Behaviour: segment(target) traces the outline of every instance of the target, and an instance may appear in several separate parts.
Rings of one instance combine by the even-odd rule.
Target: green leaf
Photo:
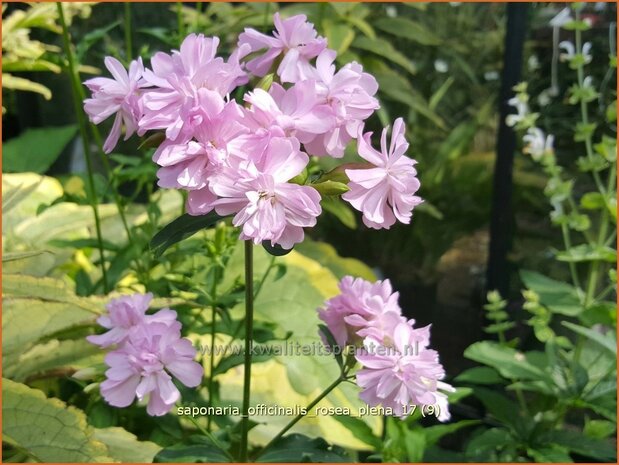
[[[572,286],[564,282],[555,280],[536,272],[525,270],[520,270],[520,277],[527,288],[534,291],[539,295],[541,303],[547,307],[553,312],[569,316],[575,316],[583,311],[576,289]]]
[[[339,256],[333,246],[327,243],[316,241],[306,238],[303,242],[297,245],[295,249],[299,252],[308,257],[313,259],[330,270],[339,280],[347,275],[357,277],[361,277],[372,282],[376,281],[376,275],[372,272],[371,268],[359,260],[352,258],[347,258]]]
[[[606,204],[604,197],[601,193],[597,192],[589,192],[584,194],[580,200],[580,204],[582,208],[591,210],[598,209],[603,209]]]
[[[355,229],[357,224],[355,215],[349,205],[338,198],[327,196],[321,199],[321,205],[324,210],[332,214],[346,226],[351,229]]]
[[[581,433],[569,430],[553,430],[542,435],[539,439],[550,443],[554,443],[566,448],[571,451],[590,458],[603,461],[616,461],[616,447],[609,441],[605,441],[586,437]]]
[[[417,71],[411,60],[405,55],[396,50],[391,43],[386,40],[378,38],[372,39],[362,36],[355,39],[352,45],[359,49],[374,53],[400,66],[411,74],[414,75]]]
[[[568,452],[568,449],[555,444],[550,444],[550,445],[527,449],[527,454],[531,456],[537,463],[572,463],[573,461]]]
[[[476,388],[475,391],[476,396],[484,405],[490,414],[502,423],[510,427],[520,436],[531,424],[528,420],[523,417],[523,413],[517,404],[504,395],[488,389],[482,388]]]
[[[3,144],[3,172],[29,172],[44,173],[55,162],[69,142],[73,139],[77,131],[77,125],[29,129],[17,137],[9,140]]]
[[[456,377],[455,381],[459,383],[486,384],[500,384],[506,381],[499,375],[496,370],[490,367],[483,366],[481,367],[476,367],[466,370]]]
[[[603,334],[592,329],[588,328],[566,321],[561,321],[562,325],[583,336],[595,343],[603,347],[611,352],[615,355],[617,355],[617,341],[608,334]]]
[[[3,441],[14,445],[27,452],[35,461],[52,463],[57,462],[109,462],[114,461],[108,456],[108,451],[104,444],[95,439],[92,427],[88,426],[84,413],[73,407],[69,407],[58,399],[49,399],[40,391],[4,378],[2,382],[3,418],[2,425]]]
[[[139,441],[135,435],[120,427],[109,427],[109,428],[94,429],[94,438],[106,445],[111,456],[114,460],[121,462],[136,463],[151,463],[156,455],[163,447],[149,441]]]
[[[429,101],[429,107],[433,112],[436,108],[447,92],[451,86],[455,82],[455,78],[451,75],[439,88],[431,97]]]
[[[605,261],[611,263],[615,263],[617,260],[617,253],[615,249],[607,246],[593,246],[589,244],[580,244],[582,245],[574,246],[566,251],[558,252],[556,255],[557,260],[567,262],[576,263],[594,261]]]
[[[2,75],[2,87],[5,89],[19,90],[33,92],[41,94],[46,100],[51,100],[52,96],[51,91],[46,87],[40,84],[24,78],[14,76],[3,72]],[[3,144],[5,148],[7,146]],[[4,163],[4,156],[3,161]]]
[[[445,436],[468,426],[477,425],[482,422],[478,420],[464,420],[456,422],[443,425],[432,426],[424,428],[424,430],[426,437],[426,445],[433,445],[437,444],[440,439]]]
[[[99,28],[93,30],[85,34],[79,42],[76,47],[76,56],[78,62],[82,62],[88,51],[92,46],[102,39],[108,36],[109,32],[121,24],[120,19],[106,26]]]
[[[156,257],[161,256],[169,247],[197,233],[198,231],[212,227],[223,218],[213,211],[205,215],[195,216],[184,214],[174,220],[159,231],[151,240],[150,245],[152,251]]]
[[[239,353],[226,356],[219,361],[213,371],[213,376],[216,376],[225,373],[229,370],[244,363],[244,357],[243,353]],[[252,363],[258,363],[263,362],[272,358],[272,355],[268,353],[268,346],[262,346],[254,345],[254,351],[252,357]]]
[[[424,45],[439,45],[443,42],[440,37],[420,23],[406,18],[398,17],[394,18],[381,18],[375,21],[374,24],[377,28],[394,35]]]
[[[584,431],[583,431],[586,436],[595,439],[604,439],[612,435],[616,432],[616,424],[612,422],[606,420],[602,420],[596,419],[592,420],[586,419],[585,424]]]
[[[45,250],[39,250],[37,251],[15,252],[5,252],[2,256],[2,263],[9,262],[23,260],[40,255],[46,253],[53,253]]]
[[[375,449],[379,450],[382,445],[382,440],[378,437],[374,435],[368,424],[357,418],[346,415],[334,415],[332,418],[336,420],[346,427],[356,438],[371,446]]]
[[[155,457],[154,462],[159,463],[206,463],[210,462],[215,463],[226,463],[231,461],[228,454],[214,444],[205,442],[200,444],[183,445],[181,444],[171,446],[163,449]]]
[[[495,369],[503,376],[507,378],[512,378],[534,380],[547,380],[546,374],[527,360],[526,354],[519,352],[512,348],[506,347],[491,341],[481,341],[473,344],[466,349],[464,353],[465,357],[490,366]]]
[[[400,102],[405,104],[418,113],[431,121],[442,129],[446,128],[445,123],[439,115],[431,109],[423,96],[413,88],[408,80],[392,70],[374,73],[379,85],[379,90],[383,95],[396,102]]]
[[[340,23],[333,23],[330,21],[324,21],[324,29],[328,42],[330,48],[334,49],[337,53],[339,55],[346,52],[349,48],[355,37],[355,31],[348,25]]]
[[[3,375],[17,381],[24,381],[30,376],[44,373],[54,370],[58,377],[63,377],[71,374],[78,369],[85,368],[103,361],[103,352],[96,346],[83,339],[74,340],[70,339],[61,341],[54,339],[44,343],[40,343],[34,346],[29,350],[20,351],[15,363],[11,363],[4,367]]]
[[[342,353],[342,349],[338,344],[333,334],[326,325],[321,324],[318,326],[320,332],[325,338],[329,349],[333,354],[337,362],[342,370],[344,366],[344,362]]]
[[[510,432],[503,428],[491,428],[476,436],[470,441],[466,448],[466,457],[471,461],[483,461],[490,462],[495,456],[495,452],[502,449],[515,446],[516,444],[514,439]]]
[[[261,463],[280,463],[291,462],[295,463],[308,462],[314,463],[335,462],[340,463],[349,461],[343,450],[335,446],[331,446],[321,438],[316,438],[312,439],[300,434],[291,434],[282,438],[277,441],[267,449],[261,453],[256,462]]]

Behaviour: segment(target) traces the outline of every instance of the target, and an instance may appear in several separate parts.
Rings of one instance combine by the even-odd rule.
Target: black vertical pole
[[[512,88],[520,81],[523,56],[523,47],[526,34],[528,3],[517,3],[509,2],[507,6],[507,23],[505,39],[504,62],[499,100],[499,125],[497,139],[496,160],[494,172],[491,216],[489,256],[487,271],[487,290],[500,290],[502,295],[507,295],[509,290],[509,272],[507,260],[507,255],[511,246],[513,224],[512,199],[512,176],[514,152],[516,148],[516,133],[505,124],[506,116],[514,110],[506,103],[514,94]]]

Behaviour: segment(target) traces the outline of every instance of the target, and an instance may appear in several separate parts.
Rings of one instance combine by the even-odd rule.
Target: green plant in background
[[[54,4],[40,3],[31,5],[25,10],[15,10],[4,18],[4,13],[8,7],[6,3],[2,5],[2,75],[3,89],[8,89],[40,93],[46,100],[50,100],[52,96],[51,91],[45,86],[29,79],[18,76],[11,73],[47,71],[60,74],[61,68],[52,55],[61,51],[57,46],[45,43],[30,38],[31,29],[36,28],[47,30],[59,34],[63,31],[58,24],[58,15]],[[75,15],[84,19],[90,16],[92,3],[74,3],[63,6],[69,23]],[[3,105],[3,113],[7,110]]]
[[[466,448],[466,457],[471,460],[515,461],[522,460],[570,462],[580,457],[603,461],[616,461],[615,447],[609,439],[616,431],[616,303],[608,298],[616,295],[616,156],[616,141],[605,133],[615,124],[614,101],[609,105],[605,120],[597,122],[590,117],[588,104],[597,100],[598,94],[591,78],[585,78],[585,69],[590,60],[581,37],[591,26],[580,17],[580,5],[573,8],[575,17],[564,24],[564,29],[574,31],[576,52],[564,56],[577,81],[569,89],[566,102],[580,114],[573,135],[583,154],[573,166],[565,166],[554,150],[553,139],[536,126],[545,114],[531,113],[526,83],[515,87],[516,96],[510,102],[518,111],[507,120],[520,131],[526,131],[524,152],[541,165],[548,179],[545,194],[551,206],[551,220],[561,231],[565,249],[554,251],[554,258],[569,269],[570,283],[553,279],[537,272],[522,270],[520,276],[525,287],[523,308],[531,315],[524,322],[533,329],[535,339],[543,350],[518,350],[523,343],[517,339],[507,340],[505,333],[515,325],[506,311],[506,303],[495,291],[488,294],[487,317],[494,322],[485,331],[498,334],[499,342],[485,341],[475,343],[466,350],[465,356],[486,365],[463,372],[456,380],[476,385],[474,391],[488,413],[501,426],[479,429]],[[488,389],[493,385],[515,393],[518,404],[496,389]],[[611,66],[615,67],[616,57],[611,57]]]
[[[94,156],[90,175],[39,176],[25,171],[44,174],[81,128],[86,152],[96,154],[102,143],[96,127],[83,123],[79,126],[30,129],[4,144],[3,185],[3,379],[5,461],[231,461],[243,438],[241,425],[229,416],[166,416],[154,421],[139,408],[109,409],[97,391],[104,368],[102,353],[83,339],[92,332],[107,300],[97,296],[108,286],[115,293],[150,291],[167,299],[155,299],[153,306],[178,309],[185,333],[199,347],[241,345],[246,336],[243,296],[248,287],[243,265],[243,250],[229,221],[199,217],[195,232],[212,223],[213,229],[178,238],[166,227],[152,245],[154,254],[147,252],[151,238],[183,211],[183,196],[177,192],[156,189],[152,154],[156,139],[121,146],[108,158]],[[570,90],[568,112],[578,107],[581,121],[575,134],[585,155],[572,167],[533,131],[524,150],[543,168],[527,174],[528,160],[517,161],[515,182],[526,186],[546,176],[553,223],[566,239],[554,262],[571,276],[571,283],[522,269],[524,317],[512,317],[511,305],[495,292],[488,293],[486,332],[499,340],[476,342],[464,354],[482,365],[466,371],[456,379],[459,389],[448,397],[457,417],[449,424],[434,425],[419,412],[405,420],[340,415],[309,419],[294,426],[298,430],[262,456],[260,461],[530,461],[615,460],[614,447],[609,439],[616,431],[616,324],[614,250],[616,231],[616,145],[605,126],[616,122],[616,102],[608,106],[606,123],[588,108],[599,99],[596,90],[586,79],[586,59],[576,54],[569,60],[578,81]],[[457,237],[468,234],[487,221],[496,99],[505,19],[503,5],[363,4],[306,4],[302,5],[199,3],[192,7],[178,3],[170,5],[171,15],[166,25],[142,27],[139,6],[126,4],[106,25],[67,34],[73,6],[62,5],[66,20],[64,56],[73,56],[72,66],[49,53],[23,59],[58,73],[63,66],[73,80],[74,100],[80,101],[79,71],[89,71],[87,63],[100,63],[99,55],[115,55],[126,64],[137,55],[148,57],[164,43],[175,49],[190,31],[222,36],[221,51],[231,52],[245,26],[269,31],[272,14],[279,9],[286,16],[305,12],[344,62],[357,60],[380,81],[381,112],[367,124],[370,130],[400,114],[409,116],[413,156],[419,160],[423,194],[429,200],[415,217],[415,228],[391,230],[389,238],[349,232],[357,223],[353,210],[325,194],[320,205],[338,220],[318,231],[315,237],[326,238],[333,229],[344,230],[346,241],[336,248],[346,256],[352,249],[381,252],[371,259],[389,273],[400,268],[428,282],[436,277],[436,263]],[[318,342],[315,308],[337,292],[337,280],[348,274],[375,281],[374,272],[357,260],[343,258],[327,243],[307,240],[286,257],[275,257],[256,247],[253,259],[254,339],[257,346]],[[252,402],[290,406],[307,405],[338,375],[337,366],[314,357],[289,357],[267,354],[253,356]],[[243,354],[198,351],[206,374],[201,390],[181,390],[185,406],[243,406]],[[260,417],[246,425],[258,450],[286,426],[287,418]],[[357,409],[361,406],[351,383],[342,383],[320,405]],[[35,5],[19,12],[17,19],[36,10],[55,33],[60,33],[56,4]],[[305,173],[310,179],[339,182],[326,159],[315,159]],[[577,51],[588,24],[577,19],[565,26],[574,30]],[[521,131],[546,120],[527,111]],[[21,38],[38,23],[14,20]],[[528,341],[510,336],[524,325],[533,331]],[[531,105],[525,86],[516,89],[521,102]],[[482,402],[486,415],[480,417],[472,407]],[[93,206],[97,210],[100,233],[96,238]],[[39,440],[61,434],[63,441]],[[75,425],[60,432],[58,422]],[[35,420],[43,410],[51,420]],[[427,234],[440,224],[442,234]]]

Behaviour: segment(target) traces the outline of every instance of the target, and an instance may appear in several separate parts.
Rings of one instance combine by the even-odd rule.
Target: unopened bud
[[[349,191],[349,187],[345,184],[340,182],[330,181],[326,181],[310,185],[322,195],[333,196],[340,195]]]

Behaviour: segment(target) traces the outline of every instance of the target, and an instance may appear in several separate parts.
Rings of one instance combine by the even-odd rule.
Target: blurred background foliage
[[[335,292],[335,279],[346,273],[391,278],[407,315],[422,324],[433,323],[433,344],[459,389],[453,399],[454,423],[439,426],[417,416],[404,421],[328,419],[298,430],[347,448],[348,459],[370,461],[525,461],[613,460],[614,454],[605,438],[615,433],[614,396],[612,338],[600,344],[591,333],[581,351],[586,371],[566,366],[535,332],[551,329],[564,336],[573,333],[559,324],[565,314],[552,321],[528,320],[543,313],[534,296],[520,295],[520,287],[541,291],[568,277],[567,267],[551,258],[562,237],[549,221],[544,174],[528,159],[517,155],[514,168],[514,224],[511,296],[492,296],[485,309],[484,277],[486,263],[506,14],[504,3],[392,3],[274,4],[268,3],[64,4],[82,80],[100,71],[104,56],[111,55],[126,63],[140,55],[146,60],[156,51],[174,49],[190,31],[222,37],[221,54],[230,53],[240,32],[248,26],[270,33],[273,12],[289,15],[304,13],[337,52],[340,65],[355,59],[379,80],[381,109],[366,124],[375,133],[398,116],[405,117],[411,157],[416,159],[425,203],[416,210],[411,226],[399,225],[388,231],[367,231],[352,210],[332,207],[310,234],[313,238],[275,266],[262,256],[256,262],[266,278],[264,296],[293,295],[299,282],[310,283],[297,321],[279,314],[290,301],[257,302],[263,341],[316,339],[314,307]],[[208,448],[192,443],[193,424],[173,416],[153,420],[137,409],[109,410],[99,398],[82,392],[87,383],[65,376],[102,358],[83,342],[103,306],[99,256],[93,237],[84,159],[74,113],[67,111],[71,96],[54,4],[3,4],[3,291],[6,307],[3,325],[29,326],[22,313],[26,307],[51,324],[33,326],[26,335],[3,340],[5,376],[43,390],[86,412],[76,433],[88,446],[80,460],[108,459],[113,451],[135,448],[135,436],[112,429],[120,425],[148,443],[145,456],[111,456],[115,460],[150,461],[162,448],[182,441],[205,455]],[[196,292],[196,282],[211,286],[221,263],[232,264],[220,288],[230,310],[240,304],[241,272],[232,232],[224,227],[218,239],[210,233],[194,237],[156,258],[145,252],[154,233],[183,211],[179,193],[157,190],[152,151],[133,140],[119,144],[108,168],[96,158],[95,190],[104,203],[100,206],[110,278],[116,291],[148,290],[165,297],[157,305],[173,304],[187,318],[194,340],[208,343],[209,323],[200,319],[198,309],[210,303]],[[563,97],[574,78],[553,62],[557,39],[567,39],[567,30],[554,37],[549,22],[565,5],[538,3],[529,6],[529,27],[523,75],[535,100],[531,105],[544,112],[544,129],[555,135],[557,152],[566,166],[577,159],[581,150],[571,136],[577,117]],[[256,396],[266,402],[305,404],[333,367],[307,366],[308,360],[265,360]],[[594,119],[605,119],[615,97],[616,73],[608,65],[608,56],[616,53],[612,40],[616,9],[612,3],[586,7],[594,28],[586,33],[595,53],[588,71],[600,85],[600,98],[591,106]],[[238,402],[238,361],[229,360],[217,383],[229,386],[221,403]],[[531,412],[542,412],[536,421],[523,422],[513,394],[515,388],[537,392]],[[130,244],[113,202],[112,190],[118,188],[135,242]],[[487,321],[503,325],[507,341],[487,341]],[[222,422],[220,440],[234,442],[238,432],[231,423]],[[329,396],[329,403],[359,405],[351,389],[342,396]],[[274,432],[262,425],[252,431],[254,441],[263,442]],[[38,396],[6,382],[7,396]],[[518,269],[533,269],[556,280],[549,283]],[[196,459],[175,449],[163,459]],[[182,393],[200,405],[205,393]],[[283,400],[272,391],[273,385],[287,386]],[[591,183],[574,170],[584,193]],[[557,373],[548,379],[543,368],[557,365]],[[315,383],[306,386],[307,373],[315,374]],[[236,337],[233,324],[223,340]],[[19,447],[14,459],[29,458]],[[561,419],[548,414],[561,406]],[[613,121],[602,128],[614,135]],[[13,438],[27,445],[34,437]],[[58,325],[57,316],[72,314]],[[64,455],[39,457],[49,461]]]

